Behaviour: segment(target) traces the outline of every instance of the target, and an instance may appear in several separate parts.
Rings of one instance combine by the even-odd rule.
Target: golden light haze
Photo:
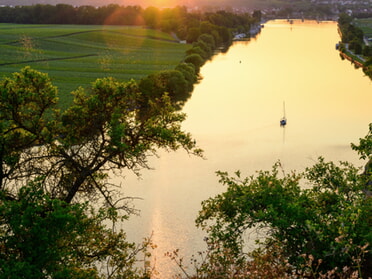
[[[105,1],[100,1],[100,5],[118,4],[124,6],[128,6],[137,5],[143,7],[153,6],[161,8],[166,8],[170,7],[170,8],[181,5],[189,5],[189,3],[194,2],[196,1],[191,0],[128,0],[103,0]]]
[[[105,0],[99,3],[106,5],[108,5],[113,3],[125,6],[134,5],[138,5],[142,7],[154,6],[161,8],[170,8],[178,6],[198,7],[209,6],[217,6],[222,7],[231,5],[230,1],[226,0],[217,0],[213,1],[207,0]],[[253,1],[249,0],[243,0],[241,1],[235,1],[240,3],[240,5],[248,5]]]

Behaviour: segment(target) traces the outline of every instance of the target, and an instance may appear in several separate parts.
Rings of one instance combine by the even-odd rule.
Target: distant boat
[[[284,127],[287,123],[287,121],[285,113],[285,104],[283,101],[283,116],[280,121],[280,126]]]

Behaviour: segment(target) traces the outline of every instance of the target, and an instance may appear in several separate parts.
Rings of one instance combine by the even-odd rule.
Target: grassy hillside
[[[189,46],[177,42],[168,34],[140,27],[112,26],[88,26],[66,25],[30,25],[0,24],[0,77],[7,76],[27,65],[44,72],[48,73],[59,90],[62,104],[69,102],[70,92],[80,86],[86,86],[99,77],[112,76],[120,80],[139,79],[159,70],[172,69],[180,62]]]

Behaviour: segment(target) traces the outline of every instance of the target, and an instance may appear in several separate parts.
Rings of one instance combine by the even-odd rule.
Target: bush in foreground
[[[371,213],[372,205],[371,193],[372,177],[372,123],[369,132],[365,138],[361,139],[359,145],[351,145],[360,154],[361,158],[369,161],[363,173],[351,164],[346,162],[335,163],[326,161],[322,158],[313,166],[300,173],[293,172],[289,174],[284,173],[279,162],[270,171],[260,171],[254,176],[244,178],[238,170],[233,177],[225,172],[217,172],[220,182],[227,187],[226,191],[219,195],[203,202],[196,224],[208,233],[207,244],[209,249],[191,261],[197,273],[187,278],[329,278],[370,278],[372,268],[370,246],[372,239],[371,227],[372,223]],[[246,253],[245,237],[249,231],[259,231],[265,239],[258,242],[259,248],[250,253]],[[187,274],[186,266],[175,253],[169,255],[182,269]]]

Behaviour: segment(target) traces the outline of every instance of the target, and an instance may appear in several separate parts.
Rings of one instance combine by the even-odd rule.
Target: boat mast
[[[280,124],[281,126],[285,126],[287,123],[285,112],[285,102],[283,102],[283,116],[281,120],[280,119]]]

